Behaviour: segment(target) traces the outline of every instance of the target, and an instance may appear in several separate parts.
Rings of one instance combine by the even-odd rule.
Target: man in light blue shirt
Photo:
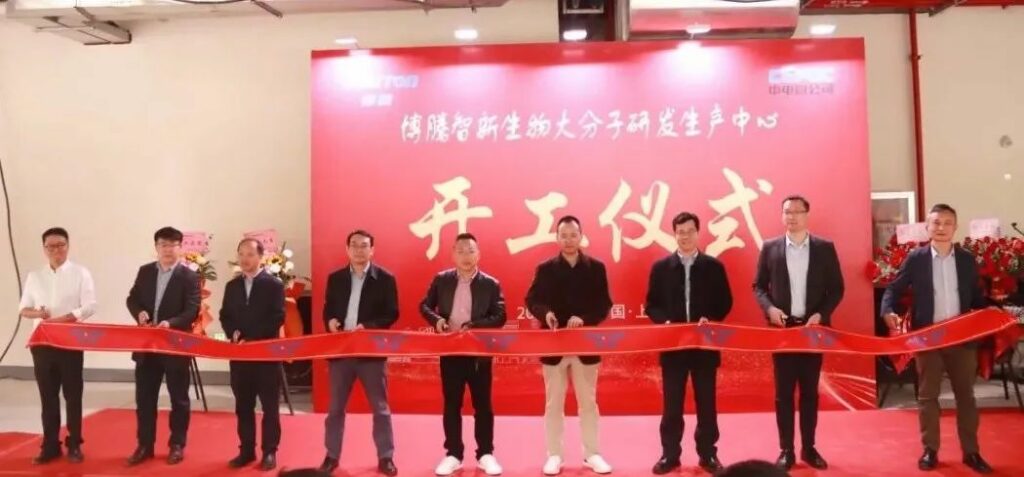
[[[331,333],[349,332],[364,329],[388,329],[398,320],[398,296],[395,277],[386,270],[372,263],[374,239],[371,233],[357,229],[346,238],[349,265],[330,274],[327,283],[323,316],[325,328]],[[386,358],[366,358],[359,357],[328,360],[330,377],[330,401],[329,412],[325,422],[325,440],[326,456],[319,469],[330,474],[339,466],[344,430],[347,402],[356,379],[361,382],[373,413],[373,435],[378,457],[378,472],[388,476],[397,475],[397,469],[393,461],[394,443],[390,410],[387,399]]]
[[[953,242],[957,228],[957,212],[947,204],[938,204],[933,207],[926,220],[926,226],[931,240],[929,247],[921,247],[908,254],[896,277],[887,288],[881,303],[881,313],[890,328],[897,329],[900,320],[893,310],[907,291],[911,291],[913,306],[909,329],[919,330],[985,306],[985,298],[979,286],[977,264],[970,252],[955,246]],[[918,462],[919,470],[928,471],[937,469],[940,438],[940,406],[938,400],[944,375],[948,374],[955,398],[957,411],[957,429],[963,456],[963,463],[978,473],[986,474],[994,471],[981,456],[978,438],[979,415],[974,397],[974,385],[977,373],[977,343],[973,342],[915,354],[915,358],[919,379],[918,403],[919,407],[919,424],[924,451]]]

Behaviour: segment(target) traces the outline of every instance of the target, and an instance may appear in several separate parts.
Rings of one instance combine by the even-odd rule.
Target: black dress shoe
[[[67,457],[69,462],[74,464],[78,464],[84,462],[84,456],[79,446],[68,448],[68,452]]]
[[[933,470],[937,468],[938,462],[937,452],[931,449],[926,448],[918,462],[918,466],[919,470],[925,471],[929,471]]]
[[[699,465],[701,468],[709,473],[715,473],[723,469],[723,466],[715,454],[707,457],[701,457],[699,461]]]
[[[320,471],[329,474],[333,473],[337,469],[339,464],[338,460],[327,456],[324,460],[319,468]]]
[[[963,463],[976,472],[982,474],[989,474],[993,472],[993,470],[985,460],[981,456],[979,453],[972,453],[964,456]]]
[[[55,450],[44,450],[37,456],[33,459],[32,463],[35,465],[42,465],[47,464],[56,460],[62,457],[62,452],[59,448]]]
[[[167,458],[167,465],[175,465],[181,463],[184,459],[184,451],[182,446],[176,445],[172,445],[169,454]]]
[[[230,461],[229,460],[228,466],[233,469],[236,469],[244,467],[250,464],[256,460],[255,453],[242,452],[237,456]]]
[[[276,457],[275,453],[271,452],[269,453],[264,453],[263,459],[261,461],[259,467],[261,471],[269,471],[275,469],[277,466]]]
[[[138,447],[133,453],[127,460],[127,466],[135,466],[153,458],[154,456],[154,452],[152,448]]]
[[[788,471],[795,465],[796,459],[795,452],[792,450],[782,450],[776,462],[776,466],[780,468]]]
[[[654,466],[651,473],[658,475],[663,475],[671,472],[680,468],[682,463],[677,459],[670,459],[663,456]]]
[[[814,447],[803,449],[801,453],[801,459],[813,468],[820,470],[824,470],[828,468],[828,464]]]
[[[398,471],[396,466],[391,458],[384,458],[379,460],[378,467],[378,472],[384,475],[389,477],[393,477],[397,475]]]

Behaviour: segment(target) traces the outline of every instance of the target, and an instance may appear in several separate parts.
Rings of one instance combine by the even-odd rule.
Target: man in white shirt
[[[50,228],[42,234],[43,247],[49,263],[47,267],[31,272],[28,276],[20,303],[20,316],[26,319],[36,319],[51,323],[72,323],[84,321],[94,314],[96,304],[94,284],[90,272],[85,268],[68,260],[69,246],[68,232],[62,228]],[[37,465],[49,463],[61,457],[60,430],[61,426],[60,395],[62,389],[66,403],[68,435],[65,444],[68,449],[68,461],[79,464],[84,458],[81,451],[82,433],[83,352],[38,345],[32,348],[34,370],[42,404],[43,438],[41,453],[32,461]]]

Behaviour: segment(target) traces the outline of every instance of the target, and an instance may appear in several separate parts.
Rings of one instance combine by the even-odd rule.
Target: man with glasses
[[[153,235],[158,259],[141,267],[126,301],[127,308],[139,325],[189,332],[198,314],[200,303],[200,276],[181,263],[180,258],[183,233],[174,228],[164,226]],[[188,390],[190,380],[189,369],[191,357],[138,351],[131,356],[135,363],[135,390],[138,446],[126,463],[130,466],[138,465],[154,457],[159,390],[165,377],[171,401],[169,452],[167,463],[172,466],[184,460],[184,450],[190,418],[190,401]]]
[[[388,329],[398,320],[398,297],[395,276],[371,261],[374,253],[374,237],[367,231],[357,230],[350,233],[346,239],[349,264],[328,276],[323,317],[325,327],[331,333],[349,332],[362,329]],[[330,401],[329,412],[325,422],[325,445],[327,454],[319,470],[330,473],[338,468],[344,433],[346,408],[354,383],[358,379],[362,385],[373,414],[372,432],[378,458],[378,472],[388,476],[397,475],[397,469],[393,461],[394,445],[391,414],[387,399],[386,358],[374,358],[354,357],[328,360],[330,379]]]
[[[836,250],[832,242],[808,233],[809,200],[801,196],[794,195],[783,199],[783,222],[786,228],[785,236],[766,241],[760,253],[755,280],[753,286],[757,301],[772,326],[783,328],[806,326],[830,326],[832,316],[844,295],[844,282]],[[776,415],[781,451],[776,463],[779,467],[789,470],[795,463],[796,458],[794,449],[795,415],[794,393],[798,387],[800,395],[800,426],[802,445],[801,459],[816,469],[827,469],[827,463],[814,447],[818,410],[818,386],[822,363],[822,353],[775,353],[773,357],[776,399]]]
[[[645,306],[646,313],[654,323],[695,323],[699,325],[712,321],[721,322],[732,308],[732,296],[725,268],[719,260],[703,253],[698,248],[700,224],[699,218],[694,213],[684,212],[673,218],[672,222],[678,250],[655,263],[651,270]],[[684,426],[683,411],[688,376],[692,381],[697,414],[697,423],[694,435],[701,468],[710,473],[721,471],[722,465],[718,458],[716,445],[720,435],[717,421],[716,392],[717,372],[721,359],[719,351],[695,349],[665,352],[660,355],[664,403],[660,429],[662,448],[662,456],[651,471],[658,476],[673,472],[681,466],[682,440]]]
[[[84,267],[68,260],[69,236],[65,229],[57,227],[46,230],[42,236],[43,249],[48,260],[48,266],[28,274],[20,304],[20,316],[26,319],[38,319],[48,323],[73,323],[87,320],[95,311],[96,301],[94,283],[90,272]],[[66,442],[69,463],[81,463],[84,458],[81,450],[82,434],[83,352],[39,345],[31,348],[35,375],[42,406],[43,436],[41,453],[32,461],[37,465],[49,463],[61,457],[60,430],[61,426],[60,395],[62,390],[66,403],[68,435]]]

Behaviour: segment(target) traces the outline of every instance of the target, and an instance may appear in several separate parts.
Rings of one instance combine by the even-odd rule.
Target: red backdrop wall
[[[702,216],[702,247],[725,262],[736,303],[727,322],[761,326],[764,322],[752,298],[751,283],[761,241],[783,233],[780,199],[791,193],[802,193],[812,201],[811,232],[835,239],[848,288],[834,321],[838,328],[872,333],[872,291],[863,271],[871,249],[863,43],[857,39],[702,43],[653,42],[479,46],[313,53],[312,67],[312,235],[315,326],[322,332],[321,311],[327,274],[346,264],[345,237],[350,230],[364,227],[377,237],[375,262],[396,274],[401,303],[398,329],[424,329],[417,307],[435,272],[450,266],[453,236],[468,229],[480,238],[482,268],[503,282],[512,330],[536,326],[524,316],[523,299],[537,263],[557,253],[552,227],[555,218],[568,212],[582,218],[589,253],[606,262],[615,308],[604,326],[645,323],[642,306],[650,264],[675,249],[670,217],[685,209]],[[606,358],[601,369],[598,399],[604,414],[660,413],[660,374],[654,354]],[[726,411],[760,411],[773,409],[771,362],[769,355],[726,353],[719,377],[719,409]],[[436,359],[393,360],[389,366],[392,405],[395,412],[440,413],[441,395]],[[543,407],[542,377],[537,359],[511,359],[496,363],[494,400],[498,414],[540,414]],[[874,405],[873,362],[870,358],[828,357],[822,387],[824,408],[862,408]],[[318,412],[327,408],[325,363],[316,363],[314,402]],[[361,393],[356,392],[353,405],[366,409]]]

